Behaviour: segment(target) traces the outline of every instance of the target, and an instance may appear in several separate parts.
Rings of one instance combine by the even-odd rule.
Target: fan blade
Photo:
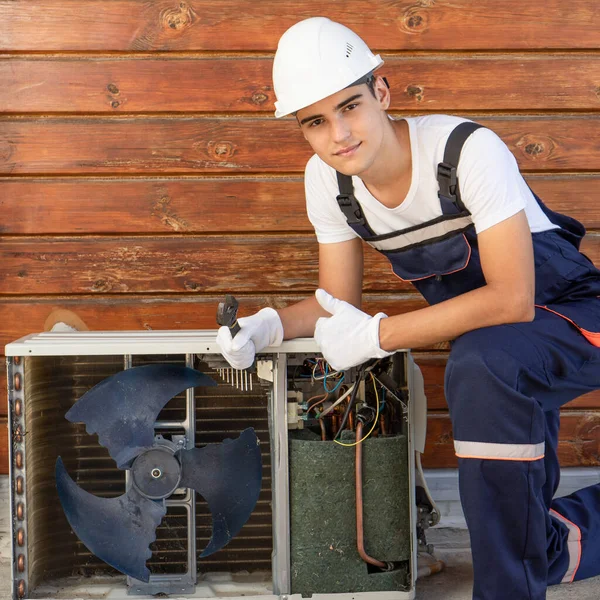
[[[55,470],[58,495],[69,524],[76,535],[93,554],[116,569],[125,574],[145,582],[149,581],[150,572],[145,564],[152,554],[149,546],[156,538],[156,530],[166,512],[164,505],[147,499],[131,488],[127,493],[116,498],[101,498],[87,492],[78,486],[69,475],[60,457],[57,457]]]
[[[174,365],[146,365],[125,370],[105,379],[84,394],[71,408],[66,415],[67,420],[74,422],[84,422],[88,433],[97,433],[100,444],[108,449],[110,455],[121,469],[127,468],[129,464],[142,450],[152,447],[154,440],[154,424],[161,410],[174,396],[188,388],[198,386],[213,386],[217,383],[205,374],[190,368]]]
[[[262,463],[259,442],[253,429],[248,427],[236,440],[226,439],[222,443],[181,451],[179,455],[182,466],[182,476],[181,485],[193,489],[203,496],[207,502],[212,514],[213,525],[211,540],[200,556],[205,557],[224,547],[240,530],[249,518],[257,502],[261,488],[262,476]]]

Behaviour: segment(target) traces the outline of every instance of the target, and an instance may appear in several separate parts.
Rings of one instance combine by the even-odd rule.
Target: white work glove
[[[282,322],[277,312],[273,308],[267,307],[250,316],[237,319],[240,329],[233,340],[228,326],[222,326],[218,331],[216,341],[220,348],[222,354],[232,367],[236,369],[246,369],[252,365],[256,353],[268,346],[278,346],[282,344],[284,334]]]
[[[314,337],[324,357],[335,370],[340,371],[363,363],[372,358],[382,358],[393,354],[381,349],[379,341],[379,327],[381,319],[388,317],[383,313],[379,313],[372,317],[346,302],[335,298],[322,289],[318,289],[314,295],[322,308],[329,312],[333,316],[319,318],[316,324]]]

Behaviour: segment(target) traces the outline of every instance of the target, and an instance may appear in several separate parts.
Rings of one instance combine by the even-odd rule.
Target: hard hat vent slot
[[[351,54],[354,49],[353,45],[349,43],[346,43],[346,57],[349,58]]]

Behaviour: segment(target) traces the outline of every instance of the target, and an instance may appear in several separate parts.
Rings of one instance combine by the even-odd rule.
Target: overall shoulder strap
[[[457,177],[457,169],[461,152],[464,144],[470,135],[475,131],[483,126],[473,122],[463,122],[456,127],[451,133],[447,141],[445,148],[443,162],[438,164],[437,176],[439,188],[438,196],[442,202],[442,210],[444,202],[450,202],[456,206],[460,212],[469,212],[464,205],[461,200],[459,185]]]
[[[351,176],[345,175],[336,171],[339,193],[336,198],[339,207],[346,219],[348,224],[361,238],[366,239],[375,236],[375,234],[368,223],[360,205],[354,195],[354,190]]]

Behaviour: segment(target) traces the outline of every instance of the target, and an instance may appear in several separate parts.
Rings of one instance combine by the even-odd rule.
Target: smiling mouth
[[[361,144],[360,142],[352,146],[348,147],[347,147],[335,153],[336,156],[346,157],[351,155],[358,149]]]

